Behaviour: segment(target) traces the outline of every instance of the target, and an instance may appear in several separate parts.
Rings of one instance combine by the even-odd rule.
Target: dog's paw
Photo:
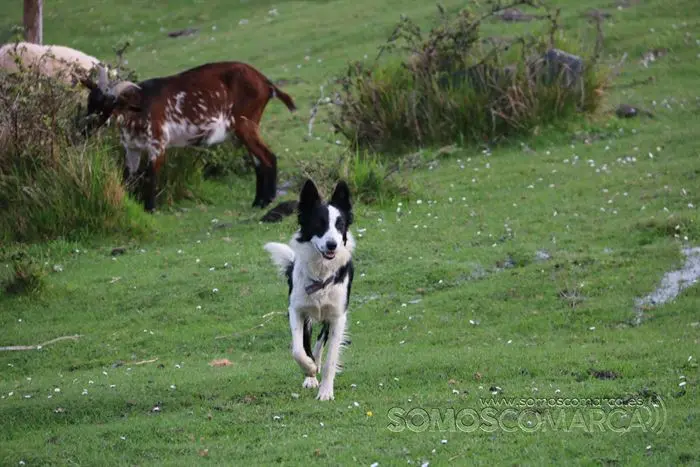
[[[323,385],[322,384],[317,395],[316,399],[321,401],[334,400],[333,388]]]
[[[314,376],[312,377],[307,377],[304,379],[303,386],[305,388],[315,388],[319,386],[318,379]]]

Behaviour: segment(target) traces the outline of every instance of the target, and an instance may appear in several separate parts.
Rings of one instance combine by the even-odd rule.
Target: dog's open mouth
[[[319,253],[325,258],[325,259],[330,260],[334,259],[336,252],[334,251],[324,251],[320,248],[318,246],[314,245]]]

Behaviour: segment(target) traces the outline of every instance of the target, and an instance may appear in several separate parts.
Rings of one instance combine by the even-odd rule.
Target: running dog
[[[353,221],[351,198],[348,186],[345,181],[338,182],[329,202],[323,201],[313,181],[307,180],[301,190],[298,207],[298,218],[299,228],[288,244],[271,242],[264,245],[273,262],[286,277],[289,289],[288,296],[288,314],[292,337],[292,355],[301,368],[305,376],[303,388],[319,388],[316,398],[322,401],[334,399],[334,379],[339,367],[339,357],[346,338],[347,312],[354,272],[352,257],[355,242],[349,229]],[[321,329],[313,349],[311,349],[312,325],[317,322],[321,324]],[[324,347],[328,348],[327,358],[322,370],[320,386],[316,376],[321,368]]]

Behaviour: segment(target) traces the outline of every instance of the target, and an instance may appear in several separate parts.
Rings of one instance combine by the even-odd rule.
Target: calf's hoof
[[[148,213],[152,214],[155,212],[156,208],[155,203],[147,202],[144,205],[144,210]]]

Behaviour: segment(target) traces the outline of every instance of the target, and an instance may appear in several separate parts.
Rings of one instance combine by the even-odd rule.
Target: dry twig
[[[40,344],[32,345],[24,345],[6,346],[0,347],[0,351],[12,351],[35,350],[39,350],[48,345],[50,345],[60,341],[67,340],[75,340],[79,339],[82,335],[73,335],[71,336],[64,336],[56,338]]]
[[[139,365],[151,363],[158,361],[159,358],[157,357],[149,360],[145,360],[131,363],[129,364],[135,365]]]

